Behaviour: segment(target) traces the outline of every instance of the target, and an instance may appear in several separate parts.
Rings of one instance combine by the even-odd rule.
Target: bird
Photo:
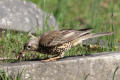
[[[112,32],[108,32],[96,33],[92,33],[93,29],[91,28],[87,28],[85,29],[76,30],[72,29],[68,29],[56,30],[46,32],[42,34],[38,37],[34,37],[34,38],[29,40],[25,43],[23,51],[26,50],[31,51],[35,51],[45,54],[52,55],[56,55],[53,57],[42,61],[55,61],[60,58],[63,58],[66,51],[70,50],[73,46],[74,47],[79,44],[82,44],[83,41],[88,39],[107,35],[111,35],[114,33]]]

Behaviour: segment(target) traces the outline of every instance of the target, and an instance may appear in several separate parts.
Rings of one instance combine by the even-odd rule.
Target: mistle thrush
[[[111,35],[113,32],[96,33],[89,33],[94,29],[90,29],[90,28],[88,29],[72,30],[72,29],[56,30],[51,31],[44,33],[38,37],[35,38],[30,40],[24,45],[24,49],[26,50],[33,51],[37,51],[44,54],[53,55],[58,55],[55,57],[51,58],[45,61],[55,60],[59,58],[60,58],[64,57],[64,53],[69,50],[73,47],[77,45],[82,43],[82,41],[87,39],[92,38],[98,37],[106,35]]]

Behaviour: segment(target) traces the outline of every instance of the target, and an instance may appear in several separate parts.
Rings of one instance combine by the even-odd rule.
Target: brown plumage
[[[83,40],[90,39],[88,38],[93,38],[106,35],[110,35],[114,32],[97,33],[98,34],[94,33],[89,33],[94,29],[90,29],[91,28],[87,29],[73,30],[72,29],[60,30],[56,30],[47,32],[41,35],[39,35],[41,36],[30,40],[25,44],[24,49],[27,50],[37,51],[42,53],[45,54],[56,55],[57,57],[46,60],[46,61],[53,60],[57,59],[58,58],[64,57],[64,53],[69,50],[73,47],[77,45],[77,44],[81,44]]]

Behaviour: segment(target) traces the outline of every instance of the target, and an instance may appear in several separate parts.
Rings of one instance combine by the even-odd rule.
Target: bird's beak
[[[26,50],[23,50],[19,52],[18,55],[18,59],[26,57],[25,56]]]

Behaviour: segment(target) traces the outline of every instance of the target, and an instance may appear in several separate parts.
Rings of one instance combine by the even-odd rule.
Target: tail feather
[[[96,34],[93,33],[91,37],[87,37],[89,38],[93,38],[102,36],[111,35],[114,33],[112,32],[106,32],[102,33],[94,33]]]
[[[112,32],[106,32],[104,33],[88,33],[80,37],[73,41],[74,45],[73,43],[74,46],[80,43],[82,43],[83,40],[88,40],[86,39],[94,38],[102,36],[111,35],[114,33]]]

